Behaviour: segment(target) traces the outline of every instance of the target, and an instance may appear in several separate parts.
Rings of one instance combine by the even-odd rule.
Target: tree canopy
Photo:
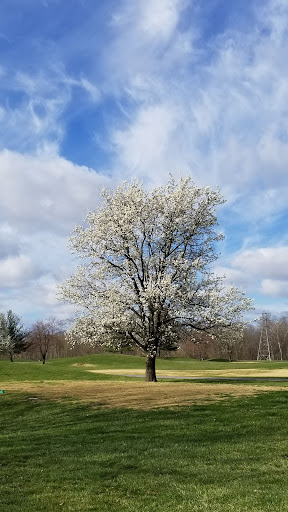
[[[14,355],[26,351],[29,345],[27,338],[28,333],[24,329],[19,316],[12,312],[12,310],[8,310],[6,314],[0,312],[0,350],[1,352],[9,355],[11,362],[13,362]]]
[[[80,307],[79,313],[70,332],[70,337],[113,347],[136,345],[146,354],[146,380],[156,380],[155,363],[157,351],[178,342],[181,330],[189,328],[215,335],[220,332],[224,335],[240,336],[244,325],[242,314],[252,308],[251,301],[236,287],[226,288],[224,279],[213,274],[211,266],[217,258],[216,243],[224,238],[218,230],[216,208],[224,202],[219,190],[214,191],[207,187],[198,187],[187,177],[176,182],[172,177],[166,186],[147,191],[138,181],[126,182],[114,191],[103,190],[103,205],[96,210],[89,212],[84,226],[77,226],[70,240],[72,252],[83,260],[75,274],[62,287],[62,298]]]

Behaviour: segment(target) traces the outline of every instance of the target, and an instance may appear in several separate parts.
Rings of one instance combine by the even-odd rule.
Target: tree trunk
[[[148,382],[157,382],[156,375],[156,369],[155,365],[156,359],[156,355],[152,356],[149,354],[147,354],[146,357],[146,371],[145,380]]]
[[[42,363],[45,364],[46,362],[46,354],[42,354]]]
[[[8,354],[10,355],[10,361],[13,362],[14,362],[13,355],[13,353]]]

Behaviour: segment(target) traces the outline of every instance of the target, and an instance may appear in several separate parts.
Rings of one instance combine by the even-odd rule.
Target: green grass
[[[62,380],[123,380],[123,377],[91,373],[87,371],[87,367],[80,365],[89,364],[93,364],[95,369],[145,369],[145,358],[134,356],[109,353],[86,356],[69,358],[56,359],[48,361],[45,365],[39,362],[35,362],[15,361],[13,364],[8,361],[0,361],[0,387],[2,382],[12,380],[17,381]],[[288,362],[286,361],[235,363],[212,361],[202,361],[185,358],[158,358],[156,362],[156,370],[172,370],[181,372],[181,370],[228,370],[241,368],[246,369],[252,368],[261,369],[275,369],[288,368]]]
[[[0,501],[0,512],[102,511],[123,512],[284,512],[288,511],[288,446],[287,435],[288,413],[288,396],[282,392],[275,392],[247,399],[236,399],[208,405],[146,411],[112,410],[64,401],[60,402],[28,400],[19,394],[0,395],[0,434],[1,450],[0,473],[1,482]]]
[[[15,361],[11,363],[8,361],[0,361],[0,381],[23,381],[27,380],[32,381],[49,380],[123,380],[123,377],[102,375],[88,372],[86,367],[80,365],[89,364],[97,364],[98,369],[117,368],[122,368],[121,363],[122,355],[108,354],[99,354],[101,355],[56,359],[50,360],[44,365],[40,362]],[[145,365],[144,358],[135,358],[135,365],[141,363]],[[127,362],[131,358],[134,356],[127,356]]]
[[[248,398],[229,399],[217,403],[151,410],[147,411],[105,408],[100,405],[76,402],[67,399],[53,400],[44,399],[40,393],[37,400],[26,394],[10,391],[0,395],[0,512],[91,512],[283,512],[288,512],[288,443],[287,436],[288,414],[288,394],[284,391],[276,391]],[[38,363],[0,361],[0,381],[85,380],[123,380],[123,377],[89,373],[83,364],[92,364],[99,369],[144,368],[145,358],[115,354],[102,354],[90,356],[53,360],[44,365]],[[156,368],[166,370],[196,370],[231,369],[231,363],[211,361],[199,361],[182,359],[159,359]],[[232,368],[288,368],[288,362],[235,363]],[[284,383],[270,383],[276,386]]]

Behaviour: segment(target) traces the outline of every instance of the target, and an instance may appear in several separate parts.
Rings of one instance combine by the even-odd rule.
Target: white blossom
[[[83,260],[75,274],[61,288],[61,297],[80,307],[79,314],[69,334],[69,338],[111,346],[136,345],[151,357],[155,357],[158,349],[177,344],[180,328],[188,327],[210,333],[241,332],[244,324],[242,314],[253,307],[251,301],[240,291],[233,287],[227,290],[223,279],[211,273],[211,265],[217,258],[215,244],[224,237],[217,229],[216,207],[224,202],[219,190],[213,191],[208,187],[198,188],[189,177],[176,182],[172,177],[166,187],[159,187],[149,192],[136,180],[118,187],[115,192],[103,190],[103,204],[96,212],[89,212],[84,226],[77,226],[70,240],[72,252]]]
[[[13,342],[9,333],[7,321],[5,315],[2,313],[0,313],[0,352],[4,352],[4,353],[8,352]]]

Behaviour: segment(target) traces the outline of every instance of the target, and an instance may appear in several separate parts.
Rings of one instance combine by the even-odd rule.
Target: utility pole
[[[266,360],[271,361],[272,359],[272,353],[269,338],[270,325],[269,322],[269,316],[267,312],[263,312],[262,314],[261,321],[261,327],[260,338],[257,357],[257,361],[262,360]]]

